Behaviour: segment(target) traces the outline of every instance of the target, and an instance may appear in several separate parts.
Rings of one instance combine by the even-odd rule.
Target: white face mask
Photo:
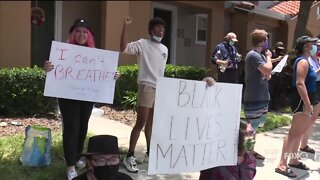
[[[153,39],[158,42],[162,42],[160,41],[164,38],[162,37],[160,37],[153,35],[152,38]]]

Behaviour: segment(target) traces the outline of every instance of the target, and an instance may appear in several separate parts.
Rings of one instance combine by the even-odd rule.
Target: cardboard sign
[[[216,83],[210,87],[203,81],[196,81],[180,79],[160,78],[157,81],[156,98],[151,141],[148,173],[149,175],[158,174],[173,174],[198,171],[218,166],[227,165],[235,165],[237,162],[237,153],[242,91],[242,85],[238,84]]]
[[[119,52],[97,49],[53,41],[52,43],[49,60],[51,61],[54,66],[53,70],[47,73],[44,92],[44,96],[63,98],[70,99],[79,100],[112,104],[113,102],[115,86],[115,81],[114,76],[117,69]]]
[[[280,72],[282,71],[283,67],[285,67],[288,57],[288,55],[287,55],[282,58],[282,59],[278,64],[272,71],[272,75],[273,74],[277,72],[281,73]]]

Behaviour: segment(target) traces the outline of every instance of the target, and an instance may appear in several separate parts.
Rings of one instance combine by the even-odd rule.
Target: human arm
[[[272,59],[271,57],[271,62],[273,63],[278,62],[282,60],[283,56],[279,56],[279,57]]]
[[[305,81],[308,71],[309,67],[309,64],[307,60],[300,60],[297,65],[296,76],[296,86],[299,94],[304,104],[305,110],[304,108],[304,113],[310,117],[313,111],[313,108],[308,96],[307,87],[306,89]]]
[[[222,65],[227,65],[228,63],[228,62],[223,60],[222,50],[221,52],[220,47],[218,44],[211,56],[211,61],[213,64]]]
[[[122,52],[126,49],[128,42],[127,33],[128,35],[127,28],[128,30],[128,25],[132,23],[132,18],[130,17],[125,17],[124,20],[123,30],[122,31],[120,45],[120,51]]]
[[[272,70],[272,66],[271,57],[272,55],[270,51],[268,50],[266,54],[266,56],[267,62],[262,64],[258,66],[258,70],[265,76],[267,76],[271,75]],[[261,62],[261,59],[260,60]]]

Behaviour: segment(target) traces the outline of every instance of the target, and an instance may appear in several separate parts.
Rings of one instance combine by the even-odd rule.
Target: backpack
[[[34,167],[38,167],[50,165],[51,161],[51,131],[49,128],[38,126],[30,126],[30,125],[26,127],[25,132],[26,137],[25,138],[21,155],[20,155],[19,159],[22,164],[22,165],[27,166]]]

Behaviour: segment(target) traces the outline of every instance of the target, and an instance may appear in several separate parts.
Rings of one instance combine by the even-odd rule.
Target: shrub
[[[45,79],[45,72],[40,68],[35,66],[33,69],[28,67],[24,68],[14,68],[10,69],[6,68],[0,70],[0,115],[10,116],[31,115],[39,114],[42,115],[49,115],[55,112],[56,104],[56,100],[53,98],[44,97],[43,94]]]
[[[136,100],[135,94],[136,97],[137,93],[134,94],[133,92],[137,92],[138,87],[137,86],[138,65],[128,65],[126,66],[121,66],[117,69],[119,70],[121,74],[121,78],[117,81],[116,86],[114,103],[116,106],[120,106],[126,108],[130,107],[131,108],[135,107],[128,104],[129,100]],[[205,77],[206,77],[207,72],[207,68],[188,66],[176,66],[168,64],[169,65],[166,65],[165,73],[165,77],[185,79],[196,80],[201,80]],[[133,101],[130,102],[133,103]],[[125,102],[125,104],[122,103]]]

